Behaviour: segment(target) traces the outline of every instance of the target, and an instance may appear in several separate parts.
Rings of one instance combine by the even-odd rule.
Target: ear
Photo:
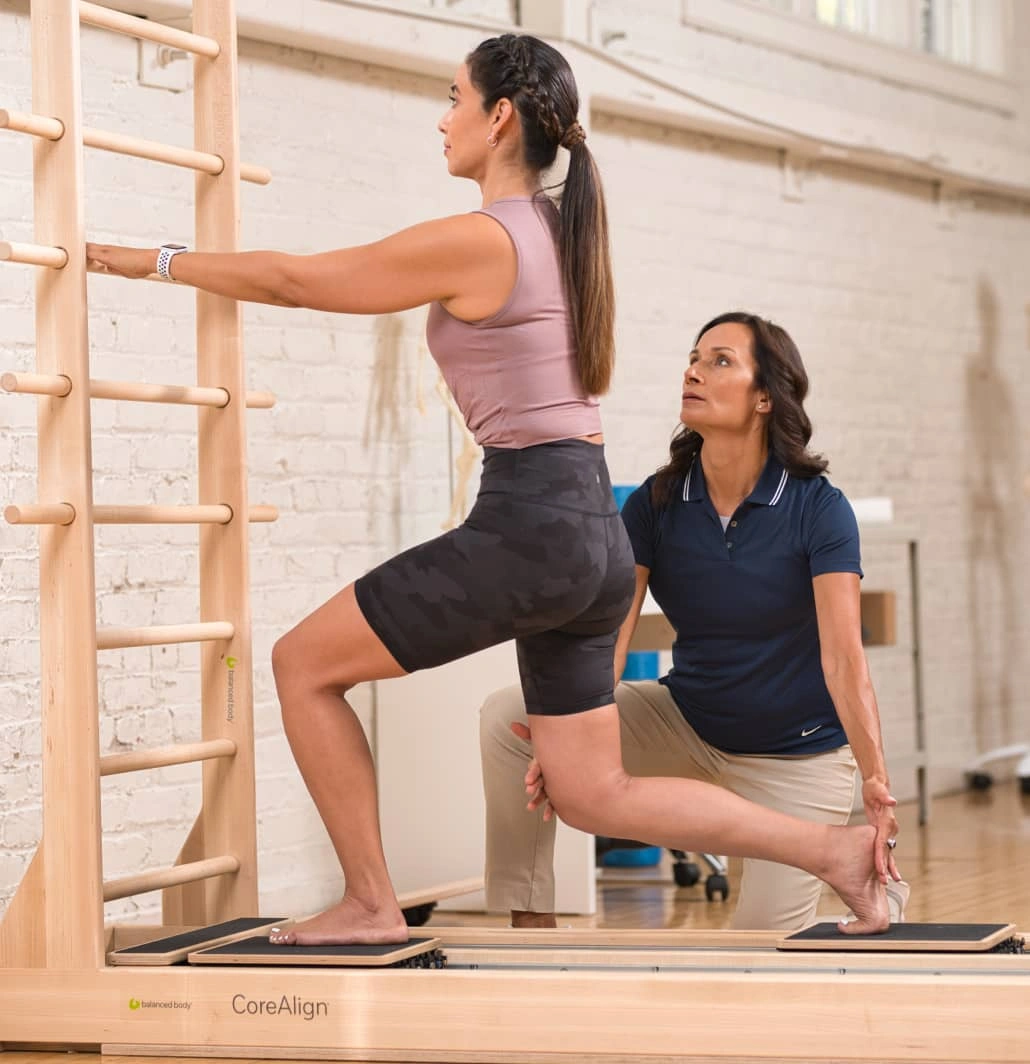
[[[515,110],[511,100],[507,97],[503,97],[495,103],[490,120],[490,131],[493,136],[512,129],[511,123],[515,121]]]
[[[772,409],[772,403],[768,393],[762,390],[758,395],[756,406],[757,411],[761,413],[769,413]]]

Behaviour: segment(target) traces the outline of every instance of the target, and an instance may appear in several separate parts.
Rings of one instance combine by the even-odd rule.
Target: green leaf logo
[[[139,1000],[134,998],[130,998],[129,1005],[130,1010],[137,1010],[142,1006]]]
[[[226,660],[227,667],[230,669],[235,669],[237,664],[237,659],[234,657],[228,657]]]

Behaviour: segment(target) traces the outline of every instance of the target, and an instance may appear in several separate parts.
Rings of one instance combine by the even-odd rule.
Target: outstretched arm
[[[876,865],[882,879],[900,879],[891,850],[886,847],[887,839],[895,838],[898,828],[884,756],[878,708],[861,639],[861,619],[859,577],[854,572],[823,573],[813,578],[813,585],[824,679],[862,775],[863,802],[868,822],[877,828]]]
[[[379,314],[405,310],[437,300],[446,304],[461,301],[464,317],[474,318],[481,304],[488,315],[506,296],[514,283],[516,266],[514,250],[506,233],[495,221],[482,214],[465,214],[415,225],[374,243],[310,255],[295,255],[271,251],[227,253],[188,252],[175,256],[170,267],[173,280],[217,294],[243,301],[355,314]],[[138,278],[156,273],[158,250],[87,244],[88,264],[122,276]]]

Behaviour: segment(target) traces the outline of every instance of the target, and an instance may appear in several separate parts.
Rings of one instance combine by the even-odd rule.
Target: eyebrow
[[[712,348],[713,351],[718,351],[727,352],[731,354],[736,354],[736,352],[733,348],[726,346],[720,346]],[[689,354],[691,355],[699,353],[699,349],[695,347]]]

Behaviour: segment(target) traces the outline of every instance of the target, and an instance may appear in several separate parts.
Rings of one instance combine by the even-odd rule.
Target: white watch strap
[[[172,279],[169,270],[171,261],[175,256],[189,249],[182,247],[174,247],[162,246],[159,250],[157,262],[157,273],[162,277],[166,279]]]

